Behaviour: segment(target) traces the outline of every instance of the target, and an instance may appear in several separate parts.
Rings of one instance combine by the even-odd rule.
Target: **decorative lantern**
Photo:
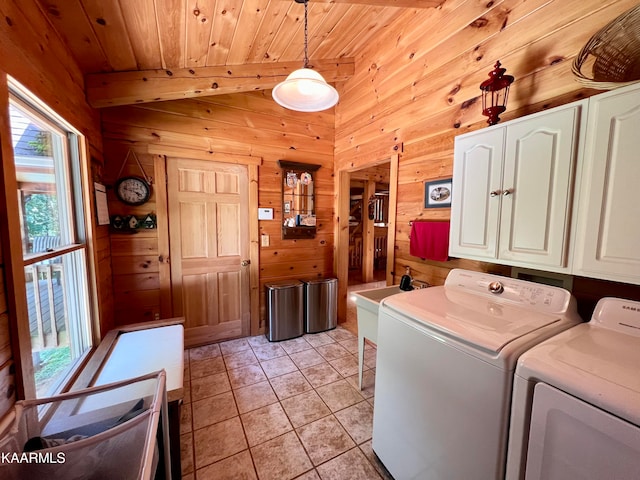
[[[494,69],[489,74],[489,79],[480,84],[480,88],[482,91],[482,114],[489,117],[487,123],[492,126],[500,121],[499,115],[505,111],[507,102],[510,85],[514,81],[514,77],[510,75],[504,75],[507,69],[501,68],[501,63],[497,61]]]

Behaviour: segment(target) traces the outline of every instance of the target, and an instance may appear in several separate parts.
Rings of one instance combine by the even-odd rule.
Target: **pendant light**
[[[304,15],[304,63],[303,68],[294,71],[282,82],[275,86],[272,91],[273,99],[280,105],[291,110],[305,112],[313,112],[325,110],[332,107],[338,102],[339,96],[335,88],[328,84],[319,73],[308,67],[308,42],[307,9],[308,0],[295,0],[296,3],[304,3],[305,10]]]

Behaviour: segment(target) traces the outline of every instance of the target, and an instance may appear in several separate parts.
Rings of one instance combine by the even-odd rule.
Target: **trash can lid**
[[[327,283],[337,282],[337,278],[321,278],[323,279],[319,279],[301,280],[301,281],[306,284],[310,284]]]
[[[267,283],[266,282],[265,287],[272,289],[288,288],[303,285],[301,284],[303,283],[298,280],[292,279],[294,280],[286,280]]]

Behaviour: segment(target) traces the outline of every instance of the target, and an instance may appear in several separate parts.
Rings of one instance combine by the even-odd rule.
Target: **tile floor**
[[[191,349],[185,352],[185,401],[182,412],[181,441],[183,479],[210,480],[238,479],[283,480],[297,479],[354,480],[392,479],[373,454],[371,445],[376,355],[375,346],[367,344],[365,349],[364,384],[362,391],[358,390],[357,337],[354,332],[340,326],[334,330],[270,344],[264,335],[234,340]]]

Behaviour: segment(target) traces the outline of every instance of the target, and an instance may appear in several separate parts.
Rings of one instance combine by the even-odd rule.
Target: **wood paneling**
[[[387,6],[409,7],[414,8],[431,8],[440,6],[443,2],[443,0],[316,0],[320,2],[345,3],[352,4]]]
[[[167,70],[148,70],[87,75],[87,97],[90,105],[97,108],[169,100],[269,89],[286,79],[289,74],[300,68],[300,62],[282,62],[266,64],[250,64],[229,66],[190,68]],[[314,67],[329,83],[346,80],[353,74],[354,68],[353,58],[316,61]]]
[[[257,206],[274,208],[274,220],[258,222],[258,232],[270,236],[270,247],[253,246],[252,265],[256,262],[256,288],[260,288],[261,305],[264,305],[264,283],[291,278],[332,277],[333,247],[333,115],[329,112],[310,114],[287,111],[276,105],[267,92],[214,96],[203,100],[183,100],[147,104],[143,106],[110,108],[103,111],[106,166],[109,182],[113,184],[128,149],[135,149],[145,171],[155,179],[151,201],[141,207],[126,207],[110,193],[109,202],[111,214],[148,213],[160,209],[159,192],[166,191],[154,160],[165,151],[167,155],[178,155],[183,158],[209,159],[217,161],[230,157],[234,162],[256,165],[258,190]],[[163,281],[156,281],[167,264],[158,260],[160,255],[158,237],[171,228],[171,216],[164,223],[158,222],[158,229],[132,235],[112,233],[111,240],[116,306],[116,325],[152,319],[161,309],[161,303],[167,292],[161,292]],[[281,195],[282,173],[276,162],[280,159],[317,164],[322,166],[316,173],[316,200],[319,232],[314,240],[281,240]],[[259,319],[253,319],[252,331],[264,328],[264,310],[262,306]],[[124,166],[123,174],[137,174],[131,160]]]
[[[81,132],[89,137],[89,142],[100,150],[101,142],[97,111],[91,109],[85,100],[83,75],[74,58],[42,12],[37,2],[33,0],[27,0],[23,2],[3,2],[0,6],[0,15],[4,20],[0,25],[0,65],[4,71],[16,79]]]
[[[15,377],[13,370],[15,367],[12,361],[10,361],[0,366],[0,419],[6,413],[10,411],[15,402],[16,389],[15,382]]]
[[[114,319],[111,328],[141,321],[152,321],[160,318],[160,269],[159,236],[157,230],[138,230],[132,233],[110,231],[111,264],[114,301]],[[108,189],[108,201],[110,215],[133,215],[142,216],[151,213],[157,213],[156,200],[159,191],[164,191],[165,183],[163,178],[158,179],[155,170],[155,156],[147,153],[145,148],[138,146],[130,150],[136,155],[129,154],[129,145],[118,142],[105,141],[105,182],[112,187],[119,175],[147,176],[152,178],[152,192],[149,202],[143,205],[134,207],[126,205],[117,199],[112,189]],[[140,166],[136,163],[135,156],[139,160]]]
[[[422,209],[423,181],[451,176],[454,136],[486,125],[480,113],[478,86],[498,58],[515,78],[505,120],[545,109],[596,93],[579,87],[570,72],[570,62],[587,39],[609,20],[638,3],[631,0],[496,0],[447,0],[434,9],[430,0],[421,3],[365,0],[348,3],[320,1],[309,6],[311,59],[355,57],[354,76],[337,85],[342,97],[335,111],[301,114],[283,110],[271,99],[269,91],[207,97],[104,110],[102,127],[106,145],[104,183],[112,185],[129,147],[137,152],[147,173],[155,179],[153,199],[143,207],[124,207],[109,193],[111,213],[131,214],[158,213],[159,230],[131,235],[106,233],[105,227],[96,228],[97,279],[101,295],[101,310],[117,313],[112,325],[107,314],[102,327],[150,318],[172,308],[162,304],[169,264],[166,235],[171,224],[157,191],[164,188],[162,154],[214,160],[222,153],[257,167],[258,206],[274,208],[274,221],[259,221],[259,233],[269,235],[270,247],[259,247],[259,288],[276,279],[332,275],[336,230],[334,159],[337,170],[352,170],[399,154],[397,215],[393,248],[397,275],[409,264],[415,277],[439,285],[453,266],[509,273],[505,267],[466,261],[426,262],[408,255],[408,222],[414,219],[449,219],[448,209]],[[84,99],[83,73],[119,70],[187,69],[215,67],[233,62],[240,64],[294,62],[301,58],[301,7],[279,1],[248,1],[224,10],[210,6],[197,7],[183,0],[144,1],[135,13],[113,1],[75,0],[65,3],[43,0],[38,3],[61,33],[52,32],[34,1],[10,3],[0,9],[6,20],[0,27],[0,49],[6,69],[78,127],[89,133],[97,131],[96,116]],[[281,174],[275,162],[279,159],[322,164],[317,174],[318,234],[314,240],[281,241]],[[122,173],[138,174],[136,166],[127,164]],[[239,20],[247,28],[237,36],[233,34]],[[100,151],[100,139],[92,135],[89,141]],[[62,43],[72,44],[73,57]]]
[[[2,313],[0,316],[0,366],[4,365],[9,362],[10,362],[12,358],[10,341],[9,324],[9,317],[7,313]]]
[[[5,295],[6,289],[4,283],[4,267],[0,268],[0,420],[8,413],[14,404],[16,399],[15,376],[15,367],[13,359],[14,355],[12,351],[11,344],[9,318],[7,311],[7,304],[5,300]]]
[[[407,264],[416,278],[440,285],[452,266],[505,273],[509,268],[463,260],[427,262],[408,255],[408,222],[414,219],[449,219],[448,209],[422,209],[423,181],[451,176],[454,135],[483,127],[478,86],[498,58],[515,78],[506,120],[597,93],[579,87],[570,72],[570,62],[588,38],[610,20],[637,3],[630,0],[501,0],[490,2],[475,0],[446,0],[439,8],[423,8],[429,1],[402,9],[398,3],[362,0],[351,4],[319,2],[310,6],[312,58],[356,57],[354,76],[338,85],[342,100],[334,111],[305,114],[285,111],[274,103],[268,91],[174,101],[103,110],[106,167],[101,179],[112,186],[128,149],[132,148],[155,181],[152,201],[141,207],[123,207],[109,191],[110,214],[142,214],[154,211],[162,218],[158,189],[163,189],[162,153],[191,152],[194,158],[212,158],[221,153],[258,166],[258,206],[274,208],[274,221],[259,221],[259,233],[270,235],[270,247],[259,247],[259,286],[262,297],[264,284],[278,279],[333,275],[334,220],[335,170],[351,170],[399,154],[398,199],[394,244],[396,281]],[[229,62],[246,63],[298,61],[301,56],[300,8],[277,1],[265,2],[266,10],[249,12],[236,5],[224,12],[207,7],[196,9],[185,0],[166,0],[153,2],[144,0],[140,10],[125,16],[128,7],[91,0],[74,0],[57,6],[52,0],[40,1],[52,23],[48,24],[36,2],[12,2],[0,7],[5,21],[0,26],[0,65],[86,134],[97,151],[102,150],[97,117],[84,100],[83,73],[116,70],[212,67]],[[165,235],[172,223],[165,213],[158,230],[130,235],[109,233],[105,226],[96,228],[95,250],[103,327],[149,319],[171,307],[160,306],[167,293],[161,290],[169,263]],[[281,236],[280,174],[277,159],[321,164],[317,174],[318,235],[312,240],[282,241]],[[239,18],[248,29],[236,38],[232,33]],[[140,174],[129,161],[122,174]],[[156,29],[143,25],[143,18],[154,18]],[[70,55],[63,42],[72,43],[74,56]],[[259,38],[250,32],[250,26],[262,34]],[[366,35],[348,27],[356,24]],[[103,312],[116,312],[114,321]],[[53,23],[61,33],[50,30]],[[168,5],[172,13],[164,17]],[[246,5],[262,4],[247,0]]]
[[[385,152],[399,145],[398,199],[395,234],[395,284],[409,265],[413,277],[435,285],[442,284],[451,268],[464,268],[510,275],[510,267],[457,259],[444,262],[424,261],[409,254],[409,221],[416,219],[449,219],[450,209],[423,209],[423,182],[452,176],[454,136],[487,126],[481,114],[479,86],[498,58],[516,80],[511,89],[508,108],[503,121],[563,104],[598,92],[582,89],[571,73],[570,63],[583,45],[599,28],[638,2],[630,0],[615,1],[573,0],[565,2],[545,0],[506,0],[490,2],[467,0],[449,0],[436,10],[405,12],[356,55],[356,70],[352,78],[342,84],[340,102],[336,108],[335,158],[337,171],[351,170],[361,162],[371,161],[371,154],[384,160]]]
[[[14,182],[0,182],[7,190],[7,194],[15,199],[15,173],[5,165],[12,164],[11,136],[8,132],[6,75],[10,76],[33,93],[49,107],[85,135],[92,152],[99,158],[102,144],[98,113],[89,106],[85,99],[83,73],[61,37],[44,14],[39,3],[32,0],[19,2],[2,2],[0,13],[3,20],[0,24],[0,73],[2,77],[1,99],[2,153],[5,174],[14,176]],[[21,360],[30,356],[29,331],[17,325],[29,325],[26,307],[20,308],[20,298],[24,298],[24,291],[17,285],[22,267],[21,241],[10,233],[20,231],[17,218],[6,210],[16,208],[5,198],[2,202],[1,229],[3,244],[1,261],[0,304],[0,419],[11,408],[16,398],[33,393],[22,381],[23,370],[28,375],[31,367]],[[109,316],[107,305],[111,283],[110,272],[100,267],[105,265],[101,260],[110,256],[99,231],[94,230],[92,239],[98,292],[100,315],[104,308]],[[81,51],[94,40],[86,36],[84,45],[79,45]],[[84,56],[95,65],[100,64],[100,56],[94,56],[95,61]],[[17,340],[20,327],[26,339],[22,341]],[[93,169],[93,165],[86,164],[86,171]],[[70,36],[81,32],[70,32]]]
[[[283,62],[297,62],[301,66],[304,53],[304,6],[293,1],[273,0],[247,0],[198,2],[182,0],[137,0],[133,2],[120,2],[113,0],[38,0],[41,6],[75,55],[84,73],[157,69],[195,69],[216,66],[233,66],[259,63],[267,65]],[[351,57],[376,36],[376,30],[386,26],[406,10],[435,11],[441,0],[342,0],[338,2],[324,0],[308,2],[309,57],[312,65],[322,60]]]
[[[113,292],[111,258],[111,251],[108,225],[98,225],[96,216],[95,194],[93,181],[104,185],[103,172],[103,153],[94,148],[89,148],[91,179],[89,187],[90,215],[92,221],[93,245],[92,249],[94,261],[93,272],[95,276],[95,285],[97,297],[97,316],[94,323],[94,339],[96,344],[114,325],[113,321],[114,313]]]
[[[8,308],[7,305],[7,296],[4,271],[0,270],[0,314],[7,312]],[[0,250],[0,266],[5,262],[2,262],[2,253]]]

